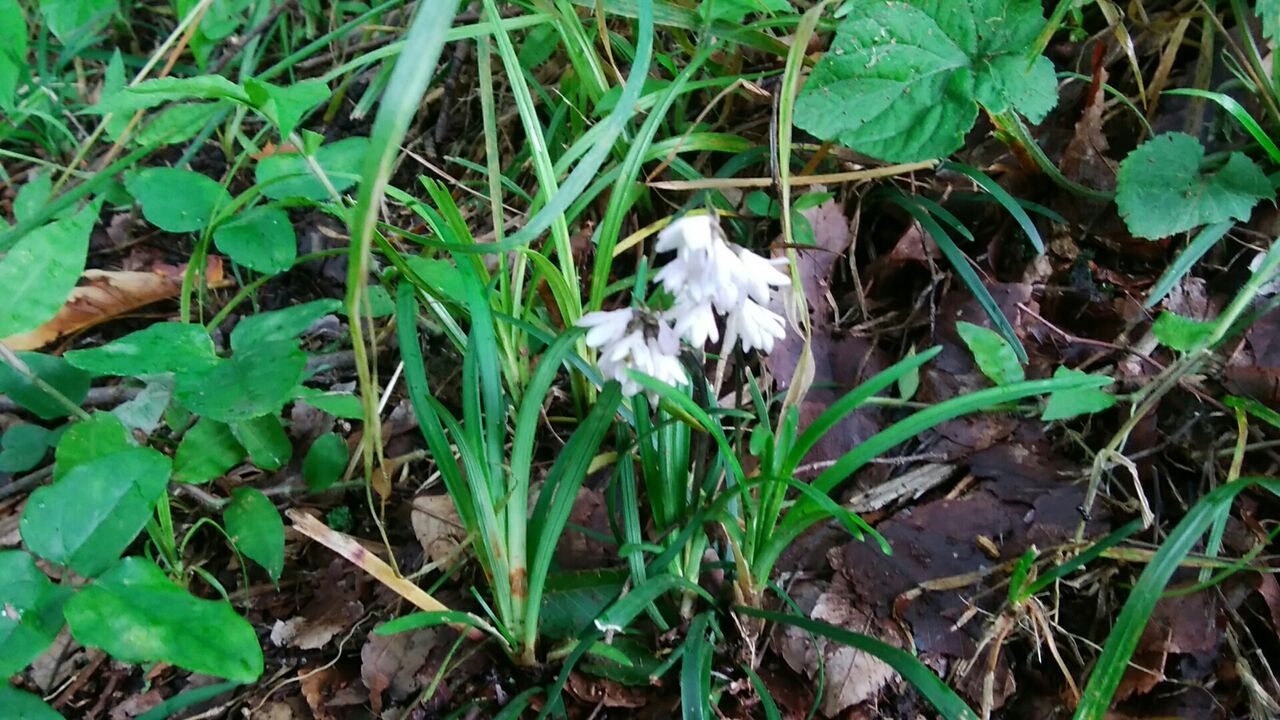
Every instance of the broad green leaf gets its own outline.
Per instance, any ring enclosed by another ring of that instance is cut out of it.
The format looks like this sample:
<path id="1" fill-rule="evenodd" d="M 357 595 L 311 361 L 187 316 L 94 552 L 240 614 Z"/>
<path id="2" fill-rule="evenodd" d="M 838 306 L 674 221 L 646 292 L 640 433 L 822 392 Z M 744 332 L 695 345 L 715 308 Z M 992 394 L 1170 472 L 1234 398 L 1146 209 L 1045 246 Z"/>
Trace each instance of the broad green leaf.
<path id="1" fill-rule="evenodd" d="M 25 552 L 14 550 L 0 551 L 0 607 L 6 610 L 0 613 L 0 678 L 7 678 L 20 671 L 43 652 L 52 642 L 63 625 L 62 605 L 69 591 L 53 584 L 37 567 L 32 557 Z"/>
<path id="2" fill-rule="evenodd" d="M 189 483 L 204 483 L 220 477 L 243 460 L 247 454 L 226 423 L 203 417 L 184 434 L 175 454 L 174 463 L 174 480 Z"/>
<path id="3" fill-rule="evenodd" d="M 1153 324 L 1152 331 L 1159 342 L 1167 347 L 1180 352 L 1187 352 L 1208 339 L 1214 330 L 1215 324 L 1210 322 L 1192 320 L 1167 311 L 1162 311 Z"/>
<path id="4" fill-rule="evenodd" d="M 275 274 L 291 268 L 297 256 L 297 241 L 293 226 L 286 212 L 275 207 L 261 207 L 245 212 L 233 220 L 218 227 L 213 234 L 216 247 L 237 263 L 263 274 Z"/>
<path id="5" fill-rule="evenodd" d="M 163 109 L 148 120 L 145 125 L 131 137 L 130 144 L 140 147 L 155 147 L 185 142 L 199 133 L 212 118 L 222 111 L 224 106 L 218 103 L 183 103 Z"/>
<path id="6" fill-rule="evenodd" d="M 40 9 L 49 30 L 63 43 L 67 43 L 81 33 L 88 35 L 95 33 L 108 22 L 118 8 L 117 0 L 40 0 Z"/>
<path id="7" fill-rule="evenodd" d="M 793 10 L 788 0 L 708 0 L 698 4 L 700 17 L 708 24 L 719 21 L 734 24 L 742 23 L 748 16 L 758 13 L 772 15 L 780 13 L 789 13 Z"/>
<path id="8" fill-rule="evenodd" d="M 40 463 L 49 449 L 53 433 L 47 429 L 34 424 L 19 424 L 12 427 L 0 436 L 0 473 L 18 473 L 30 470 Z"/>
<path id="9" fill-rule="evenodd" d="M 0 339 L 33 330 L 54 316 L 66 301 L 85 268 L 90 233 L 96 221 L 100 204 L 93 203 L 71 217 L 53 222 L 29 233 L 17 241 L 0 260 L 0 288 L 4 288 L 5 300 L 0 305 Z"/>
<path id="10" fill-rule="evenodd" d="M 1261 18 L 1263 36 L 1273 41 L 1280 39 L 1280 0 L 1257 0 L 1256 7 L 1256 14 Z"/>
<path id="11" fill-rule="evenodd" d="M 99 375 L 138 377 L 169 372 L 182 373 L 209 367 L 217 363 L 218 359 L 211 339 L 203 327 L 197 324 L 168 322 L 154 324 L 101 346 L 83 350 L 73 350 L 65 354 L 66 361 L 78 368 Z"/>
<path id="12" fill-rule="evenodd" d="M 224 520 L 227 531 L 237 550 L 265 568 L 273 581 L 278 581 L 284 566 L 284 526 L 279 513 L 267 496 L 254 488 L 241 487 L 233 489 L 231 502 L 224 511 Z"/>
<path id="13" fill-rule="evenodd" d="M 323 81 L 316 79 L 301 81 L 289 86 L 282 87 L 250 78 L 246 82 L 246 90 L 253 105 L 271 122 L 277 127 L 282 138 L 287 138 L 307 112 L 330 97 L 330 90 Z"/>
<path id="14" fill-rule="evenodd" d="M 454 301 L 465 296 L 466 288 L 459 270 L 451 261 L 440 258 L 427 258 L 414 256 L 405 258 L 407 264 L 414 274 L 436 293 L 439 298 Z"/>
<path id="15" fill-rule="evenodd" d="M 165 492 L 171 472 L 170 460 L 161 453 L 145 448 L 127 450 L 77 466 L 52 485 L 34 490 L 20 520 L 21 538 L 31 551 L 49 561 L 69 567 L 85 577 L 93 577 L 110 567 L 141 531 L 151 517 L 156 500 Z"/>
<path id="16" fill-rule="evenodd" d="M 1166 133 L 1149 140 L 1134 150 L 1121 162 L 1117 177 L 1116 204 L 1131 234 L 1142 238 L 1158 239 L 1193 229 L 1197 226 L 1229 220 L 1246 220 L 1259 200 L 1274 197 L 1274 192 L 1266 176 L 1251 159 L 1241 153 L 1232 153 L 1224 165 L 1215 171 L 1207 173 L 1202 168 L 1205 156 L 1204 148 L 1194 137 L 1181 133 Z"/>
<path id="17" fill-rule="evenodd" d="M 265 196 L 272 199 L 302 198 L 313 200 L 325 200 L 330 198 L 327 188 L 312 173 L 306 159 L 297 153 L 278 153 L 262 159 L 258 164 L 255 176 Z M 351 137 L 321 147 L 316 154 L 316 161 L 327 176 L 335 191 L 342 192 L 353 186 L 359 177 L 359 173 L 369 148 L 368 137 Z"/>
<path id="18" fill-rule="evenodd" d="M 349 457 L 347 445 L 337 433 L 326 433 L 315 440 L 305 456 L 303 464 L 303 475 L 309 489 L 314 492 L 325 490 L 338 481 L 346 467 Z"/>
<path id="19" fill-rule="evenodd" d="M 287 343 L 272 343 L 253 349 L 238 350 L 231 359 L 221 360 L 211 367 L 178 375 L 174 396 L 185 408 L 199 415 L 226 422 L 243 420 L 278 411 L 293 395 L 305 372 L 306 356 L 300 349 Z"/>
<path id="20" fill-rule="evenodd" d="M 209 223 L 217 209 L 230 203 L 231 196 L 222 185 L 203 174 L 175 168 L 154 167 L 126 175 L 125 185 L 131 195 L 141 204 L 144 217 L 151 223 L 162 230 L 175 233 L 202 231 Z"/>
<path id="21" fill-rule="evenodd" d="M 231 332 L 230 345 L 235 352 L 258 349 L 265 345 L 274 345 L 291 342 L 315 323 L 327 315 L 338 311 L 341 307 L 341 302 L 331 299 L 324 299 L 293 306 L 279 310 L 253 315 L 241 320 Z"/>
<path id="22" fill-rule="evenodd" d="M 1113 407 L 1116 403 L 1116 398 L 1100 388 L 1084 387 L 1069 391 L 1056 391 L 1049 395 L 1041 420 L 1046 422 L 1067 419 L 1081 415 L 1096 413 Z M 1080 378 L 1089 377 L 1087 373 L 1059 366 L 1055 371 L 1054 378 Z"/>
<path id="23" fill-rule="evenodd" d="M 972 353 L 980 370 L 996 385 L 1001 386 L 1023 381 L 1025 377 L 1025 373 L 1012 347 L 995 331 L 960 320 L 957 324 L 957 330 L 961 338 Z"/>
<path id="24" fill-rule="evenodd" d="M 363 407 L 359 397 L 351 393 L 331 392 L 325 392 L 301 386 L 295 393 L 295 397 L 299 400 L 330 415 L 340 418 L 358 420 L 363 419 Z"/>
<path id="25" fill-rule="evenodd" d="M 1037 124 L 1056 103 L 1056 84 L 1052 62 L 1040 55 L 1030 63 L 1026 57 L 1045 23 L 1039 0 L 971 0 L 961 3 L 943 3 L 936 0 L 907 0 L 903 2 L 869 1 L 850 3 L 851 11 L 838 27 L 834 42 L 813 71 L 796 101 L 795 125 L 825 140 L 833 140 L 884 161 L 908 162 L 948 155 L 962 146 L 964 136 L 974 124 L 979 103 L 993 114 L 1015 109 Z"/>
<path id="26" fill-rule="evenodd" d="M 13 109 L 17 88 L 27 73 L 28 26 L 21 6 L 18 0 L 0 0 L 0 16 L 7 20 L 0 24 L 0 108 Z"/>
<path id="27" fill-rule="evenodd" d="M 6 713 L 5 717 L 9 720 L 63 720 L 62 716 L 41 700 L 38 696 L 14 688 L 5 683 L 0 683 L 0 707 L 4 708 Z"/>
<path id="28" fill-rule="evenodd" d="M 101 648 L 117 659 L 126 662 L 166 662 L 188 670 L 246 683 L 255 681 L 263 671 L 263 656 L 252 626 L 226 602 L 201 599 L 174 585 L 152 561 L 138 557 L 128 557 L 78 593 L 66 604 L 66 618 L 75 639 L 85 646 Z"/>
<path id="29" fill-rule="evenodd" d="M 285 466 L 290 460 L 292 453 L 292 445 L 279 417 L 273 413 L 233 423 L 229 426 L 235 437 L 248 453 L 252 463 L 263 470 L 275 471 Z"/>
<path id="30" fill-rule="evenodd" d="M 74 367 L 59 357 L 32 352 L 19 352 L 15 354 L 33 374 L 60 393 L 73 403 L 79 404 L 87 394 L 90 384 L 90 376 Z M 10 399 L 43 420 L 67 417 L 71 410 L 5 363 L 0 363 L 0 394 L 8 395 Z"/>
<path id="31" fill-rule="evenodd" d="M 76 467 L 135 447 L 126 428 L 114 414 L 96 411 L 88 420 L 72 423 L 61 436 L 56 446 L 53 476 L 55 483 Z"/>

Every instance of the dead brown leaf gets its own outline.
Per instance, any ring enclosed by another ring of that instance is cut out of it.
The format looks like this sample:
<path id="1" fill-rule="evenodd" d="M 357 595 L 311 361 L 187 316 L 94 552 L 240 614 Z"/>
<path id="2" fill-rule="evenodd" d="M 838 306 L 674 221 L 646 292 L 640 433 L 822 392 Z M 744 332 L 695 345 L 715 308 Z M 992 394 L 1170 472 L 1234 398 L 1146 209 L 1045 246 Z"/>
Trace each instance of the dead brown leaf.
<path id="1" fill-rule="evenodd" d="M 570 676 L 567 688 L 572 695 L 582 702 L 612 708 L 639 708 L 648 705 L 648 697 L 640 689 L 627 687 L 606 678 L 586 675 L 574 671 Z"/>
<path id="2" fill-rule="evenodd" d="M 375 713 L 380 713 L 384 705 L 383 693 L 388 693 L 392 701 L 399 702 L 420 689 L 423 685 L 418 677 L 418 670 L 424 665 L 431 650 L 441 643 L 447 630 L 439 628 L 424 628 L 414 631 L 385 636 L 371 632 L 361 652 L 361 678 L 370 695 L 370 701 Z"/>
<path id="3" fill-rule="evenodd" d="M 452 499 L 446 493 L 438 495 L 425 495 L 414 498 L 412 505 L 411 522 L 416 536 L 429 562 L 436 563 L 454 557 L 450 565 L 461 559 L 461 555 L 456 550 L 467 535 Z"/>
<path id="4" fill-rule="evenodd" d="M 85 329 L 110 320 L 156 302 L 177 297 L 180 292 L 186 266 L 156 265 L 151 272 L 86 270 L 82 276 L 80 285 L 73 290 L 66 303 L 52 319 L 32 331 L 0 339 L 11 350 L 35 350 Z M 232 283 L 224 277 L 221 257 L 211 255 L 206 263 L 205 280 L 210 288 L 226 287 Z"/>

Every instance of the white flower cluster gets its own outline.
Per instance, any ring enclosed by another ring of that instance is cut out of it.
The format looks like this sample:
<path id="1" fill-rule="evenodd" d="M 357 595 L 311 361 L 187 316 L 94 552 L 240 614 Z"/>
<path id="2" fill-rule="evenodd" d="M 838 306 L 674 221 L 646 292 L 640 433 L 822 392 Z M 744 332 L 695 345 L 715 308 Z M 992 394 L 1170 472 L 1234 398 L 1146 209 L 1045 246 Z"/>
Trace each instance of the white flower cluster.
<path id="1" fill-rule="evenodd" d="M 659 234 L 656 249 L 660 252 L 674 251 L 676 256 L 653 276 L 675 298 L 671 309 L 659 316 L 630 308 L 585 314 L 578 325 L 589 328 L 586 345 L 600 350 L 599 368 L 606 379 L 618 379 L 629 396 L 642 390 L 626 371 L 630 368 L 677 386 L 688 381 L 678 359 L 680 337 L 699 349 L 721 337 L 716 315 L 725 316 L 725 350 L 740 342 L 744 351 L 771 352 L 775 341 L 786 336 L 783 318 L 767 308 L 774 288 L 791 285 L 788 277 L 781 269 L 787 266 L 786 258 L 766 259 L 726 240 L 716 218 L 711 215 L 686 216 L 672 223 Z"/>

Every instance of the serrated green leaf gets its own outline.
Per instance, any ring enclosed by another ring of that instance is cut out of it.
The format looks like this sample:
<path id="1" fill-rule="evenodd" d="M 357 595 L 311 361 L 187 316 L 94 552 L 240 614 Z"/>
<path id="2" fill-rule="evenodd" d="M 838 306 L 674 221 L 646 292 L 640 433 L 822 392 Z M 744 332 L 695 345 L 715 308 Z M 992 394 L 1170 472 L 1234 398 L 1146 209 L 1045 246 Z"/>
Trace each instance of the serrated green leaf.
<path id="1" fill-rule="evenodd" d="M 349 453 L 345 441 L 335 433 L 326 433 L 315 440 L 305 456 L 303 464 L 303 475 L 309 489 L 314 492 L 324 491 L 338 481 L 344 471 L 349 459 Z"/>
<path id="2" fill-rule="evenodd" d="M 1087 387 L 1069 391 L 1057 391 L 1050 394 L 1040 420 L 1046 422 L 1067 419 L 1077 416 L 1096 413 L 1113 407 L 1116 403 L 1116 397 L 1099 388 Z M 1075 378 L 1089 377 L 1087 373 L 1059 366 L 1055 371 L 1054 378 L 1070 377 Z"/>
<path id="3" fill-rule="evenodd" d="M 52 485 L 37 489 L 31 495 L 20 521 L 21 537 L 29 549 L 44 559 L 69 567 L 85 577 L 92 577 L 110 567 L 141 531 L 151 517 L 156 500 L 165 492 L 171 472 L 170 460 L 161 453 L 145 448 L 133 448 L 77 466 Z"/>
<path id="4" fill-rule="evenodd" d="M 6 610 L 0 613 L 0 678 L 7 678 L 23 669 L 51 644 L 63 625 L 62 606 L 70 590 L 55 585 L 38 569 L 32 557 L 24 551 L 7 550 L 0 552 L 0 607 Z"/>
<path id="5" fill-rule="evenodd" d="M 1161 344 L 1180 352 L 1188 352 L 1209 338 L 1214 330 L 1215 324 L 1210 322 L 1192 320 L 1167 311 L 1162 311 L 1152 326 L 1152 332 Z"/>
<path id="6" fill-rule="evenodd" d="M 329 198 L 329 194 L 323 183 L 313 176 L 305 158 L 295 153 L 277 153 L 261 160 L 258 164 L 255 175 L 257 183 L 261 185 L 263 194 L 272 199 L 300 198 L 314 200 L 325 200 Z M 316 154 L 316 161 L 328 177 L 335 191 L 342 192 L 353 186 L 357 180 L 369 147 L 368 137 L 351 137 L 322 146 Z"/>
<path id="7" fill-rule="evenodd" d="M 281 136 L 287 138 L 307 112 L 330 97 L 329 87 L 321 80 L 315 79 L 301 81 L 285 87 L 278 86 L 250 78 L 245 82 L 245 88 L 252 103 L 266 118 L 276 126 Z"/>
<path id="8" fill-rule="evenodd" d="M 52 387 L 73 403 L 79 404 L 89 392 L 90 376 L 69 364 L 62 358 L 33 352 L 19 352 L 15 354 L 33 374 Z M 71 410 L 5 363 L 0 363 L 0 394 L 8 395 L 11 400 L 42 419 L 49 420 L 68 416 Z"/>
<path id="9" fill-rule="evenodd" d="M 204 483 L 220 477 L 243 460 L 246 456 L 246 452 L 227 424 L 203 417 L 184 434 L 175 454 L 174 463 L 174 481 L 191 483 Z"/>
<path id="10" fill-rule="evenodd" d="M 174 397 L 192 413 L 225 422 L 234 422 L 276 412 L 292 397 L 305 372 L 306 356 L 299 348 L 286 343 L 271 343 L 252 349 L 238 350 L 231 359 L 221 360 L 211 367 L 182 374 L 177 377 Z"/>
<path id="11" fill-rule="evenodd" d="M 59 439 L 55 451 L 54 482 L 59 481 L 75 467 L 136 447 L 130 440 L 128 431 L 119 419 L 111 413 L 96 412 L 89 419 L 71 424 Z"/>
<path id="12" fill-rule="evenodd" d="M 292 452 L 292 445 L 279 417 L 273 413 L 230 424 L 231 432 L 248 453 L 254 465 L 264 470 L 275 471 L 283 467 L 289 462 Z"/>
<path id="13" fill-rule="evenodd" d="M 19 424 L 12 427 L 0 436 L 0 472 L 7 473 L 25 472 L 35 467 L 47 454 L 53 435 L 51 431 L 41 426 L 30 424 Z"/>
<path id="14" fill-rule="evenodd" d="M 1012 347 L 995 331 L 960 320 L 957 324 L 957 331 L 974 357 L 976 363 L 985 376 L 998 386 L 1007 385 L 1025 380 L 1025 373 Z"/>
<path id="15" fill-rule="evenodd" d="M 218 227 L 213 236 L 216 247 L 237 263 L 263 274 L 276 274 L 291 268 L 297 256 L 297 241 L 293 226 L 286 212 L 275 207 L 259 207 L 246 212 L 233 220 Z"/>
<path id="16" fill-rule="evenodd" d="M 5 717 L 9 720 L 63 720 L 61 715 L 35 695 L 14 688 L 5 683 L 0 683 L 0 707 L 4 708 L 6 713 Z"/>
<path id="17" fill-rule="evenodd" d="M 95 33 L 108 22 L 118 8 L 117 0 L 40 0 L 39 6 L 47 27 L 64 45 L 79 35 L 83 36 Z"/>
<path id="18" fill-rule="evenodd" d="M 255 681 L 263 671 L 263 656 L 252 626 L 226 602 L 200 599 L 174 585 L 152 561 L 129 556 L 80 592 L 66 604 L 66 618 L 75 639 L 85 646 L 101 648 L 118 660 L 137 663 L 163 661 L 188 670 L 246 683 Z"/>
<path id="19" fill-rule="evenodd" d="M 203 327 L 197 324 L 168 322 L 153 324 L 99 347 L 70 351 L 65 354 L 66 360 L 75 367 L 99 375 L 139 377 L 170 372 L 183 373 L 209 367 L 217 363 L 218 359 L 211 339 Z"/>
<path id="20" fill-rule="evenodd" d="M 31 232 L 19 239 L 0 260 L 0 288 L 4 289 L 5 301 L 0 304 L 0 339 L 33 330 L 53 317 L 64 304 L 84 271 L 90 234 L 98 216 L 99 204 L 95 202 L 68 218 L 50 223 Z"/>
<path id="21" fill-rule="evenodd" d="M 233 490 L 231 502 L 223 512 L 226 529 L 238 551 L 256 562 L 266 570 L 273 581 L 278 581 L 284 566 L 284 527 L 280 515 L 268 497 L 256 489 L 241 487 Z"/>
<path id="22" fill-rule="evenodd" d="M 1130 153 L 1121 163 L 1118 171 L 1116 201 L 1119 212 L 1131 233 L 1142 238 L 1159 239 L 1207 224 L 1248 218 L 1254 206 L 1262 199 L 1274 197 L 1274 192 L 1266 176 L 1251 159 L 1241 153 L 1232 153 L 1225 164 L 1215 172 L 1203 173 L 1204 149 L 1196 139 L 1183 133 L 1166 133 L 1149 140 Z"/>
<path id="23" fill-rule="evenodd" d="M 1038 124 L 1056 102 L 1056 86 L 1052 63 L 1041 55 L 1030 62 L 1025 58 L 1045 23 L 1038 0 L 972 0 L 962 3 L 941 3 L 934 0 L 869 0 L 850 4 L 851 11 L 838 27 L 835 40 L 813 71 L 796 101 L 795 124 L 824 140 L 833 140 L 884 161 L 910 162 L 948 155 L 961 147 L 965 133 L 973 126 L 980 103 L 992 114 L 1014 109 Z"/>
<path id="24" fill-rule="evenodd" d="M 27 73 L 28 26 L 20 3 L 16 0 L 0 0 L 0 17 L 6 18 L 6 23 L 0 23 L 0 108 L 9 109 L 13 108 L 18 86 Z"/>
<path id="25" fill-rule="evenodd" d="M 217 209 L 230 203 L 232 197 L 221 184 L 203 174 L 175 168 L 154 167 L 126 175 L 125 185 L 131 195 L 141 204 L 144 217 L 152 224 L 165 231 L 176 233 L 199 231 L 207 226 Z"/>

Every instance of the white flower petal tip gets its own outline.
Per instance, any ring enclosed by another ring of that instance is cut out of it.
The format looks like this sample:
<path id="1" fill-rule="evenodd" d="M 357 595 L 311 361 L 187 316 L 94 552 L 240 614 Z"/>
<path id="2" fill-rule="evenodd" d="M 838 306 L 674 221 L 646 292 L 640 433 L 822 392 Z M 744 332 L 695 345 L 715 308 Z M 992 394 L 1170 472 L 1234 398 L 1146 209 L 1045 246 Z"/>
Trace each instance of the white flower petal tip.
<path id="1" fill-rule="evenodd" d="M 710 215 L 687 215 L 673 221 L 660 231 L 655 247 L 658 252 L 701 249 L 708 247 L 715 240 L 721 238 L 723 234 L 718 223 L 718 219 Z"/>
<path id="2" fill-rule="evenodd" d="M 776 341 L 785 338 L 785 325 L 782 317 L 752 300 L 747 300 L 730 317 L 728 322 L 732 324 L 740 341 L 744 352 L 749 352 L 754 348 L 765 354 L 771 352 Z"/>

